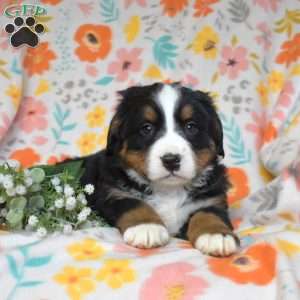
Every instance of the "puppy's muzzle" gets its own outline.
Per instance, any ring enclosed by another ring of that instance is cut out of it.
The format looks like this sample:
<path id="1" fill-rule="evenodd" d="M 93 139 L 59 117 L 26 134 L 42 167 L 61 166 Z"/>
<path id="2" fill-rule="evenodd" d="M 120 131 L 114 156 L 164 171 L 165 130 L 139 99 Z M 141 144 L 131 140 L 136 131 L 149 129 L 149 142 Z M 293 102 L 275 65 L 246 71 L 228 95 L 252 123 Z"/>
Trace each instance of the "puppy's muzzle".
<path id="1" fill-rule="evenodd" d="M 181 156 L 178 154 L 167 153 L 161 157 L 160 158 L 164 167 L 169 171 L 171 172 L 178 171 L 180 167 Z"/>

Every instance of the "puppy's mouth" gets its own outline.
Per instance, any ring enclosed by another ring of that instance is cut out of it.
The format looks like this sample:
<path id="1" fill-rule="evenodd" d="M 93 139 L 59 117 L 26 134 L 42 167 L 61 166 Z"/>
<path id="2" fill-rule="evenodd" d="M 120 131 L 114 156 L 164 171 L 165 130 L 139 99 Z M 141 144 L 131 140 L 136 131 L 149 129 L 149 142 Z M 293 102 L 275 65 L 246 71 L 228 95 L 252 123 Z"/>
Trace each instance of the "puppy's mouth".
<path id="1" fill-rule="evenodd" d="M 165 179 L 172 178 L 172 177 L 182 179 L 187 179 L 179 175 L 174 173 L 175 172 L 170 172 L 169 174 L 161 178 L 161 179 Z"/>
<path id="2" fill-rule="evenodd" d="M 168 184 L 172 185 L 173 184 L 184 184 L 190 180 L 190 179 L 187 178 L 179 175 L 173 172 L 171 172 L 165 176 L 161 177 L 156 180 L 156 182 L 159 182 Z"/>

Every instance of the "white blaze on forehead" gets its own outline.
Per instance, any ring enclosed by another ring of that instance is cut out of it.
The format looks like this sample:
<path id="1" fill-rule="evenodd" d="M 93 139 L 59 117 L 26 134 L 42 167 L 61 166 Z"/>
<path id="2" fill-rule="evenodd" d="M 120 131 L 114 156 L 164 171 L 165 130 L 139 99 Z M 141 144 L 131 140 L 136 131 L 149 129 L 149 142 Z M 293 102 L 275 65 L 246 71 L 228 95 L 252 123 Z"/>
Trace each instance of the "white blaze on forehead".
<path id="1" fill-rule="evenodd" d="M 161 107 L 163 111 L 166 122 L 166 130 L 167 132 L 174 131 L 175 129 L 174 114 L 176 107 L 177 102 L 179 97 L 178 92 L 175 88 L 169 85 L 164 85 L 162 89 L 158 94 L 157 97 L 157 101 Z"/>
<path id="2" fill-rule="evenodd" d="M 180 91 L 169 85 L 164 85 L 162 89 L 157 94 L 155 99 L 164 117 L 164 126 L 165 130 L 162 136 L 161 136 L 154 142 L 149 151 L 147 161 L 147 175 L 150 180 L 165 184 L 173 185 L 184 184 L 196 175 L 196 166 L 192 149 L 190 143 L 181 135 L 177 131 L 175 116 L 176 109 L 180 100 Z M 165 168 L 160 158 L 169 153 L 180 155 L 181 158 L 179 170 L 177 170 L 173 173 L 178 177 L 169 177 L 170 171 Z"/>

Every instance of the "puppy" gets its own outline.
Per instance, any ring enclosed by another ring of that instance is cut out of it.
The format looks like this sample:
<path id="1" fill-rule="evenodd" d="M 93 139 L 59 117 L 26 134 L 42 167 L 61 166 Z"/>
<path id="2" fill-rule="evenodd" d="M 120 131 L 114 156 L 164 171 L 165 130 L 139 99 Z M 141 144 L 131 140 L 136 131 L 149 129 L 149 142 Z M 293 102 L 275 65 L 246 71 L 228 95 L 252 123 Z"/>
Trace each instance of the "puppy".
<path id="1" fill-rule="evenodd" d="M 120 92 L 122 99 L 110 124 L 106 149 L 84 158 L 85 172 L 80 180 L 82 184 L 93 183 L 96 191 L 88 199 L 90 205 L 113 226 L 119 229 L 125 242 L 135 247 L 146 248 L 158 247 L 166 244 L 171 236 L 187 239 L 204 254 L 219 256 L 226 256 L 236 252 L 239 242 L 232 229 L 227 210 L 226 195 L 229 185 L 224 165 L 219 163 L 219 159 L 224 156 L 222 126 L 208 94 L 183 87 L 178 84 L 168 84 L 157 83 L 150 86 L 132 87 Z"/>

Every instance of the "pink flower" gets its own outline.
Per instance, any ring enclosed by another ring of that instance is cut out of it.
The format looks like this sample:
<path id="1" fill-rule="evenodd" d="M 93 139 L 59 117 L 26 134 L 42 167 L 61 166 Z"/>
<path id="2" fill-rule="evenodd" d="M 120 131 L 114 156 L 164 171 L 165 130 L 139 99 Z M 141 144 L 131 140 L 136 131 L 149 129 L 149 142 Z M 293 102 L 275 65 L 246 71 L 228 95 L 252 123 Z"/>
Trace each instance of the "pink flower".
<path id="1" fill-rule="evenodd" d="M 2 123 L 3 124 L 0 128 L 0 141 L 3 138 L 8 130 L 11 123 L 9 118 L 7 114 L 6 113 L 2 113 L 1 115 Z"/>
<path id="2" fill-rule="evenodd" d="M 86 72 L 89 76 L 94 77 L 96 77 L 98 74 L 98 70 L 95 66 L 91 65 L 87 65 L 86 68 Z"/>
<path id="3" fill-rule="evenodd" d="M 275 12 L 277 11 L 277 7 L 278 3 L 282 0 L 253 0 L 254 4 L 256 4 L 260 6 L 262 8 L 267 12 L 270 10 L 273 10 L 271 11 Z"/>
<path id="4" fill-rule="evenodd" d="M 258 151 L 261 147 L 263 143 L 263 139 L 264 133 L 268 119 L 265 112 L 263 112 L 260 114 L 259 114 L 254 111 L 251 114 L 253 121 L 252 123 L 248 123 L 246 126 L 246 130 L 252 132 L 255 136 L 255 142 L 256 150 Z"/>
<path id="5" fill-rule="evenodd" d="M 290 96 L 292 96 L 293 95 L 295 91 L 293 85 L 294 84 L 290 81 L 286 81 L 284 85 L 282 90 L 279 96 L 277 104 L 278 105 L 285 107 L 288 107 L 291 102 L 291 100 Z"/>
<path id="6" fill-rule="evenodd" d="M 39 146 L 40 145 L 45 145 L 43 144 L 47 143 L 48 139 L 46 137 L 42 136 L 37 136 L 32 139 L 32 143 Z"/>
<path id="7" fill-rule="evenodd" d="M 129 73 L 130 72 L 137 72 L 139 71 L 141 67 L 142 61 L 139 57 L 143 49 L 139 48 L 135 48 L 131 50 L 128 50 L 124 48 L 120 48 L 122 49 L 117 50 L 117 58 L 119 59 L 111 63 L 108 67 L 108 73 L 112 75 L 116 75 L 117 77 L 116 76 L 117 81 L 124 81 L 128 79 Z"/>
<path id="8" fill-rule="evenodd" d="M 32 97 L 24 97 L 23 101 L 22 102 L 20 110 L 17 116 L 17 122 L 18 122 L 21 129 L 27 133 L 31 133 L 33 131 L 37 129 L 39 130 L 43 130 L 47 128 L 48 122 L 45 116 L 48 112 L 46 107 L 43 103 L 42 101 L 36 100 Z"/>
<path id="9" fill-rule="evenodd" d="M 139 299 L 144 300 L 159 300 L 170 299 L 191 300 L 195 299 L 198 295 L 202 294 L 208 286 L 207 282 L 199 276 L 192 275 L 188 274 L 196 269 L 194 266 L 188 263 L 182 262 L 177 262 L 164 265 L 158 267 L 153 271 L 152 276 L 145 281 L 140 291 L 140 295 Z"/>
<path id="10" fill-rule="evenodd" d="M 236 79 L 241 71 L 243 71 L 247 70 L 248 66 L 248 61 L 246 57 L 247 53 L 247 49 L 243 47 L 239 47 L 235 48 L 228 46 L 224 46 L 221 52 L 222 57 L 224 60 L 220 63 L 219 64 L 220 73 L 223 75 L 227 73 L 230 80 L 231 79 Z"/>
<path id="11" fill-rule="evenodd" d="M 125 0 L 125 8 L 127 9 L 133 2 L 137 2 L 137 4 L 138 4 L 142 7 L 146 7 L 146 0 Z"/>
<path id="12" fill-rule="evenodd" d="M 93 10 L 93 3 L 91 2 L 86 3 L 82 2 L 79 2 L 78 5 L 79 8 L 85 16 L 89 16 Z"/>
<path id="13" fill-rule="evenodd" d="M 255 37 L 255 39 L 257 42 L 259 44 L 263 46 L 264 50 L 268 50 L 271 46 L 272 45 L 271 40 L 272 36 L 272 32 L 268 26 L 266 22 L 262 22 L 257 25 L 257 29 L 261 32 L 261 35 Z"/>
<path id="14" fill-rule="evenodd" d="M 192 88 L 199 84 L 199 82 L 198 78 L 194 76 L 191 74 L 187 74 L 183 80 L 182 79 L 182 84 L 188 87 L 191 87 Z"/>

